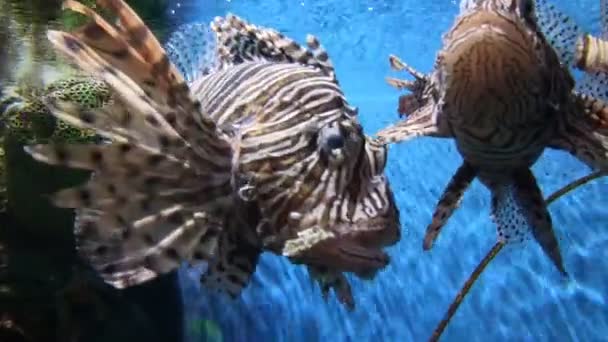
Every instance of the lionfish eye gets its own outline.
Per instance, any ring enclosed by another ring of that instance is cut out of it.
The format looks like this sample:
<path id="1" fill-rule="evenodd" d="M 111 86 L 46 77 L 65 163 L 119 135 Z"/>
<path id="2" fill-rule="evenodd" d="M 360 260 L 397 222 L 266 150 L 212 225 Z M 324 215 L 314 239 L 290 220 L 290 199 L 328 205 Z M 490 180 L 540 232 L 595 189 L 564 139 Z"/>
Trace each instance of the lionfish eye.
<path id="1" fill-rule="evenodd" d="M 327 138 L 325 143 L 327 148 L 331 150 L 342 148 L 344 145 L 344 139 L 342 135 L 337 134 L 333 134 L 328 137 Z"/>
<path id="2" fill-rule="evenodd" d="M 342 130 L 338 124 L 335 122 L 323 127 L 319 133 L 318 140 L 318 146 L 320 146 L 322 150 L 328 152 L 335 149 L 339 149 L 343 147 L 345 143 L 344 136 Z"/>
<path id="3" fill-rule="evenodd" d="M 317 143 L 322 153 L 332 161 L 341 162 L 344 156 L 342 150 L 345 146 L 346 142 L 345 133 L 344 131 L 338 123 L 335 122 L 330 124 L 323 127 L 318 134 Z"/>

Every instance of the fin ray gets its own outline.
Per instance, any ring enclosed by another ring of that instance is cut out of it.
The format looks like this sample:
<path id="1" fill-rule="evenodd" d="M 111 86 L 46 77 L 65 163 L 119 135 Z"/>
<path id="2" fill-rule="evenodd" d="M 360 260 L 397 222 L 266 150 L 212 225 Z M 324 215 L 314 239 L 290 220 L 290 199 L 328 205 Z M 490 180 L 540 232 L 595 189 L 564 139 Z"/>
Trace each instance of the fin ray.
<path id="1" fill-rule="evenodd" d="M 255 270 L 262 251 L 258 248 L 240 240 L 226 229 L 219 239 L 218 249 L 216 257 L 209 264 L 209 268 L 201 277 L 201 283 L 208 288 L 218 291 L 227 293 L 233 298 L 239 296 L 243 289 L 248 285 Z"/>
<path id="2" fill-rule="evenodd" d="M 536 11 L 539 22 L 539 26 L 546 38 L 556 51 L 562 63 L 568 66 L 574 66 L 577 62 L 577 43 L 585 34 L 584 30 L 569 16 L 560 10 L 549 0 L 536 0 Z M 593 72 L 589 71 L 584 73 L 579 81 L 576 82 L 576 91 L 608 102 L 608 74 L 601 72 Z M 608 6 L 606 0 L 600 0 L 600 12 L 602 37 L 607 38 L 605 35 L 608 29 Z"/>
<path id="3" fill-rule="evenodd" d="M 376 133 L 376 137 L 384 143 L 388 144 L 402 142 L 418 137 L 423 136 L 447 138 L 451 136 L 446 126 L 442 121 L 439 121 L 440 117 L 436 113 L 436 107 L 432 102 L 414 112 L 405 119 L 382 129 Z"/>
<path id="4" fill-rule="evenodd" d="M 535 0 L 536 8 L 536 13 L 538 21 L 538 25 L 547 40 L 555 50 L 560 59 L 560 61 L 566 65 L 571 66 L 575 63 L 576 47 L 576 41 L 585 33 L 574 20 L 556 7 L 550 0 Z"/>
<path id="5" fill-rule="evenodd" d="M 594 72 L 590 73 L 584 73 L 581 78 L 576 84 L 575 88 L 578 93 L 584 94 L 595 98 L 604 101 L 608 102 L 608 73 L 598 72 Z"/>
<path id="6" fill-rule="evenodd" d="M 492 216 L 497 228 L 498 240 L 506 244 L 515 244 L 525 242 L 531 235 L 538 242 L 542 249 L 561 274 L 566 274 L 557 239 L 554 232 L 550 215 L 539 187 L 531 171 L 528 169 L 516 171 L 512 180 L 508 183 L 494 184 L 490 186 L 492 194 Z"/>
<path id="7" fill-rule="evenodd" d="M 76 235 L 79 242 L 78 251 L 98 270 L 105 281 L 118 288 L 122 288 L 143 283 L 159 275 L 176 269 L 183 260 L 191 260 L 198 256 L 208 258 L 215 253 L 213 241 L 217 239 L 217 233 L 213 226 L 205 225 L 202 213 L 192 213 L 188 216 L 184 215 L 182 223 L 177 223 L 172 215 L 158 216 L 156 220 L 150 220 L 148 230 L 140 226 L 138 231 L 120 230 L 109 232 L 107 226 L 97 225 L 96 211 L 87 210 L 79 213 L 76 228 Z M 196 248 L 204 244 L 206 255 L 201 254 Z"/>
<path id="8" fill-rule="evenodd" d="M 352 294 L 352 290 L 347 278 L 343 273 L 310 265 L 307 266 L 310 277 L 319 285 L 323 298 L 327 300 L 330 290 L 333 289 L 338 301 L 346 306 L 348 310 L 355 310 L 355 302 Z"/>
<path id="9" fill-rule="evenodd" d="M 329 56 L 316 37 L 311 35 L 307 35 L 307 49 L 296 42 L 273 29 L 257 26 L 249 23 L 239 17 L 229 13 L 225 18 L 216 17 L 210 28 L 218 34 L 218 41 L 221 48 L 218 52 L 222 63 L 222 67 L 241 63 L 245 61 L 252 61 L 263 60 L 277 62 L 293 62 L 312 66 L 319 69 L 335 80 L 335 72 L 333 64 Z"/>
<path id="10" fill-rule="evenodd" d="M 81 68 L 106 81 L 121 94 L 126 86 L 136 91 L 137 99 L 126 95 L 129 101 L 144 102 L 153 108 L 166 122 L 160 124 L 169 124 L 184 138 L 190 141 L 195 139 L 204 142 L 203 146 L 214 146 L 229 155 L 230 149 L 226 138 L 217 128 L 212 120 L 201 113 L 200 103 L 194 99 L 185 81 L 171 62 L 153 34 L 128 5 L 121 0 L 100 1 L 102 6 L 118 14 L 120 26 L 113 27 L 99 16 L 92 18 L 95 29 L 83 28 L 72 35 L 55 31 L 49 31 L 49 38 L 55 47 L 72 58 Z M 113 75 L 124 76 L 119 78 L 119 83 Z M 68 0 L 66 7 L 70 7 L 72 0 Z M 108 26 L 113 29 L 109 31 L 105 30 Z M 195 131 L 188 129 L 197 127 Z M 121 34 L 116 35 L 114 30 Z"/>
<path id="11" fill-rule="evenodd" d="M 467 163 L 463 162 L 450 181 L 443 193 L 436 207 L 432 221 L 427 227 L 424 239 L 423 250 L 429 250 L 438 236 L 443 227 L 460 204 L 465 192 L 477 175 L 477 170 Z"/>
<path id="12" fill-rule="evenodd" d="M 70 58 L 80 69 L 110 86 L 115 99 L 114 106 L 92 110 L 62 101 L 46 99 L 53 115 L 79 127 L 91 128 L 111 139 L 111 143 L 103 145 L 61 145 L 31 146 L 26 149 L 35 159 L 54 165 L 75 167 L 93 171 L 92 176 L 84 185 L 59 192 L 52 197 L 58 206 L 75 208 L 77 213 L 76 233 L 78 250 L 109 283 L 119 288 L 141 283 L 174 269 L 182 262 L 192 259 L 212 260 L 215 255 L 220 226 L 208 220 L 233 207 L 233 200 L 230 182 L 232 170 L 232 148 L 226 135 L 201 111 L 200 104 L 191 94 L 188 86 L 152 33 L 123 0 L 99 0 L 98 4 L 118 16 L 118 25 L 111 25 L 93 11 L 76 1 L 67 0 L 64 6 L 86 14 L 92 21 L 72 34 L 58 31 L 49 31 L 47 35 L 55 49 Z"/>
<path id="13" fill-rule="evenodd" d="M 539 244 L 544 252 L 563 275 L 567 275 L 563 262 L 557 238 L 554 231 L 551 217 L 541 191 L 531 170 L 527 169 L 517 173 L 515 177 L 515 200 L 522 210 L 527 223 L 531 228 L 532 235 Z"/>

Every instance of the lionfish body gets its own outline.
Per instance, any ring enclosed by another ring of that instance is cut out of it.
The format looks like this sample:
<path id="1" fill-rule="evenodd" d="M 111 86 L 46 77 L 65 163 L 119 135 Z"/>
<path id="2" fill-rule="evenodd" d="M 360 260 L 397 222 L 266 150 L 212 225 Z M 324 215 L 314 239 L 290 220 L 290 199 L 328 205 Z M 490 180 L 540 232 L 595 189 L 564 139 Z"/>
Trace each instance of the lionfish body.
<path id="1" fill-rule="evenodd" d="M 479 170 L 481 179 L 495 180 L 504 177 L 508 181 L 513 171 L 529 167 L 538 159 L 553 135 L 556 124 L 554 109 L 564 106 L 573 83 L 570 75 L 561 68 L 556 55 L 535 30 L 532 8 L 525 8 L 527 1 L 513 2 L 507 5 L 505 1 L 486 1 L 482 3 L 472 3 L 466 6 L 444 39 L 445 43 L 437 62 L 437 85 L 440 90 L 441 111 L 446 120 L 458 148 L 466 161 Z"/>
<path id="2" fill-rule="evenodd" d="M 416 81 L 390 80 L 391 84 L 413 92 L 400 98 L 399 111 L 407 119 L 381 131 L 378 135 L 388 143 L 406 140 L 416 136 L 453 138 L 464 161 L 443 193 L 427 230 L 423 247 L 430 249 L 440 231 L 460 202 L 464 193 L 472 181 L 477 177 L 492 193 L 492 215 L 497 227 L 499 240 L 505 243 L 523 241 L 529 231 L 562 274 L 566 273 L 545 201 L 530 168 L 548 147 L 565 149 L 593 168 L 608 168 L 608 137 L 598 118 L 607 107 L 596 99 L 574 92 L 574 80 L 556 52 L 538 26 L 534 2 L 529 0 L 463 0 L 460 5 L 461 10 L 452 27 L 443 37 L 444 45 L 438 54 L 433 72 L 428 75 L 422 74 L 392 56 L 391 61 L 394 68 L 407 71 L 416 77 Z M 559 22 L 551 21 L 558 26 L 554 29 L 559 32 Z"/>
<path id="3" fill-rule="evenodd" d="M 50 31 L 49 37 L 57 49 L 71 57 L 81 68 L 108 83 L 116 93 L 113 107 L 91 112 L 59 102 L 48 103 L 54 114 L 81 126 L 90 127 L 113 141 L 101 146 L 36 146 L 28 149 L 37 160 L 95 171 L 90 181 L 80 188 L 64 190 L 54 197 L 58 206 L 77 208 L 78 249 L 111 285 L 122 287 L 138 284 L 176 268 L 182 262 L 208 261 L 209 267 L 203 282 L 236 295 L 247 285 L 262 251 L 270 251 L 307 265 L 314 274 L 321 273 L 347 304 L 353 304 L 343 271 L 369 278 L 389 262 L 382 248 L 399 240 L 398 212 L 384 172 L 387 147 L 365 136 L 352 108 L 348 105 L 336 80 L 331 62 L 315 37 L 308 37 L 308 50 L 275 31 L 251 25 L 232 15 L 214 22 L 211 29 L 192 23 L 175 33 L 167 43 L 167 53 L 133 11 L 122 0 L 104 0 L 97 3 L 119 16 L 115 27 L 76 1 L 66 1 L 64 6 L 88 15 L 93 21 L 72 34 Z"/>

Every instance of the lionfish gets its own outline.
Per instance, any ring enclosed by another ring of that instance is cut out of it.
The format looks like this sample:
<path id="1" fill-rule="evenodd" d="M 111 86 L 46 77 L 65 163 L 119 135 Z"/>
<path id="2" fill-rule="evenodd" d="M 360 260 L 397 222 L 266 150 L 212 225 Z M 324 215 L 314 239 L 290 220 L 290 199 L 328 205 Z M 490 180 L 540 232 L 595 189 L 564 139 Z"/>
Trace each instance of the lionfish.
<path id="1" fill-rule="evenodd" d="M 567 275 L 547 207 L 541 191 L 530 168 L 548 147 L 567 151 L 594 169 L 606 169 L 608 165 L 608 107 L 598 99 L 574 90 L 575 82 L 566 65 L 561 62 L 558 55 L 541 30 L 536 14 L 535 2 L 531 0 L 465 0 L 460 3 L 460 12 L 451 28 L 443 37 L 443 47 L 437 55 L 433 72 L 425 75 L 392 56 L 390 60 L 393 68 L 406 71 L 415 77 L 414 81 L 389 79 L 389 83 L 401 89 L 407 89 L 412 92 L 399 98 L 399 112 L 405 119 L 380 131 L 377 135 L 388 143 L 400 142 L 419 136 L 453 138 L 463 161 L 445 189 L 435 209 L 432 220 L 427 228 L 423 244 L 424 251 L 430 249 L 446 222 L 460 203 L 464 193 L 474 179 L 479 179 L 490 191 L 492 216 L 497 228 L 497 241 L 504 244 L 522 242 L 531 234 L 562 275 Z M 560 29 L 559 22 L 553 21 L 554 32 L 569 33 Z M 555 39 L 556 44 L 566 40 Z"/>
<path id="2" fill-rule="evenodd" d="M 307 49 L 273 29 L 257 27 L 233 15 L 216 19 L 211 25 L 187 24 L 169 39 L 166 51 L 138 15 L 123 0 L 98 0 L 98 6 L 116 17 L 114 26 L 91 9 L 76 1 L 66 0 L 63 7 L 82 13 L 92 21 L 73 32 L 48 31 L 48 37 L 57 51 L 63 53 L 83 71 L 109 84 L 114 94 L 113 106 L 92 110 L 57 100 L 47 102 L 54 115 L 78 127 L 93 129 L 111 143 L 95 145 L 38 145 L 25 148 L 35 159 L 47 163 L 93 171 L 88 183 L 52 195 L 56 206 L 76 209 L 75 233 L 78 251 L 100 274 L 106 282 L 118 288 L 140 284 L 177 268 L 183 262 L 207 262 L 209 266 L 201 282 L 236 297 L 249 282 L 263 250 L 288 257 L 293 263 L 307 265 L 312 275 L 320 275 L 324 293 L 333 287 L 342 303 L 354 305 L 343 271 L 369 280 L 390 262 L 382 248 L 396 243 L 400 237 L 399 213 L 384 170 L 387 157 L 387 146 L 365 135 L 356 115 L 358 110 L 348 104 L 336 78 L 332 62 L 317 38 L 307 36 Z"/>

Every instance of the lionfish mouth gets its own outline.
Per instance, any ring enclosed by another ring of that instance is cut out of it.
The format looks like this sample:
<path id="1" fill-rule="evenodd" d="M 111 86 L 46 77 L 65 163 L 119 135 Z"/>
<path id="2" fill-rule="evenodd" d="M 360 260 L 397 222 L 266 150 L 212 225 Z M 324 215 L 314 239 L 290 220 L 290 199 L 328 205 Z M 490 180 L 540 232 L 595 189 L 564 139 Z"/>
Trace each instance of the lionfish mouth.
<path id="1" fill-rule="evenodd" d="M 373 277 L 377 272 L 387 266 L 390 261 L 388 254 L 383 251 L 383 248 L 394 244 L 400 239 L 400 234 L 398 225 L 382 226 L 368 222 L 367 229 L 353 229 L 352 224 L 343 224 L 337 227 L 336 231 L 348 231 L 349 233 L 324 240 L 317 243 L 297 257 L 307 264 L 328 268 L 340 271 L 353 273 L 359 277 L 368 279 Z"/>
<path id="2" fill-rule="evenodd" d="M 353 241 L 346 240 L 342 238 L 335 238 L 329 240 L 323 241 L 313 246 L 304 258 L 307 259 L 307 263 L 326 267 L 346 272 L 351 272 L 356 274 L 367 275 L 385 267 L 389 262 L 389 256 L 379 248 L 370 248 L 362 246 Z"/>

